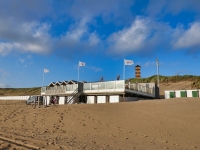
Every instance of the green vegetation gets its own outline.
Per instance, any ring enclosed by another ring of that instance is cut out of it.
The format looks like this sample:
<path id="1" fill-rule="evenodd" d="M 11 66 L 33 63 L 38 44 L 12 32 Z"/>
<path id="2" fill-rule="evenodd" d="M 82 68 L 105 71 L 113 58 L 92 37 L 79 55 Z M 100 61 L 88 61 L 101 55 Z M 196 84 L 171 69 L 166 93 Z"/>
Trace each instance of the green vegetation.
<path id="1" fill-rule="evenodd" d="M 34 88 L 0 88 L 0 96 L 21 96 L 36 95 L 40 95 L 41 91 L 41 88 L 40 87 L 36 87 Z"/>
<path id="2" fill-rule="evenodd" d="M 187 75 L 181 76 L 164 76 L 160 75 L 159 77 L 160 83 L 175 83 L 185 81 L 192 81 L 191 87 L 194 88 L 200 89 L 200 76 Z M 147 78 L 141 78 L 139 79 L 135 78 L 131 78 L 130 81 L 132 83 L 137 83 L 135 82 L 142 83 L 157 82 L 157 75 L 152 76 Z"/>

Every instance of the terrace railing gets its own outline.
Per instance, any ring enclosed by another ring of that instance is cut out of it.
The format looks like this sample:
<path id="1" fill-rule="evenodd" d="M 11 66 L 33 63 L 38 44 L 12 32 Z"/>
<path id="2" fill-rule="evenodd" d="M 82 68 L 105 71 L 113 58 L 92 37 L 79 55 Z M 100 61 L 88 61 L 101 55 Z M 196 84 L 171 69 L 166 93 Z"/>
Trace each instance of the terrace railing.
<path id="1" fill-rule="evenodd" d="M 67 87 L 63 86 L 60 87 L 58 86 L 54 87 L 45 87 L 46 89 L 45 90 L 45 94 L 51 94 L 49 95 L 56 94 L 64 94 L 66 90 L 64 89 Z M 43 90 L 44 86 L 42 89 L 44 92 L 44 88 Z"/>
<path id="2" fill-rule="evenodd" d="M 94 93 L 111 92 L 124 92 L 125 90 L 129 90 L 133 92 L 138 92 L 151 95 L 155 95 L 155 89 L 150 87 L 138 84 L 137 83 L 125 84 L 124 80 L 119 80 L 115 81 L 102 82 L 84 83 L 83 86 L 83 93 Z M 65 94 L 70 94 L 74 92 L 78 87 L 78 84 L 69 84 L 65 86 L 47 87 L 42 87 L 41 92 L 42 95 L 48 95 Z"/>
<path id="3" fill-rule="evenodd" d="M 78 84 L 70 84 L 66 85 L 65 91 L 68 92 L 70 92 L 71 94 L 71 92 L 76 90 L 78 88 Z"/>
<path id="4" fill-rule="evenodd" d="M 103 92 L 108 91 L 106 92 L 119 91 L 123 91 L 124 89 L 124 80 L 118 80 L 120 81 L 116 81 L 100 82 L 88 83 L 84 83 L 84 92 Z"/>
<path id="5" fill-rule="evenodd" d="M 155 95 L 155 91 L 154 88 L 150 88 L 146 86 L 135 83 L 130 83 L 132 84 L 125 84 L 125 89 L 131 90 L 143 93 L 153 95 Z"/>

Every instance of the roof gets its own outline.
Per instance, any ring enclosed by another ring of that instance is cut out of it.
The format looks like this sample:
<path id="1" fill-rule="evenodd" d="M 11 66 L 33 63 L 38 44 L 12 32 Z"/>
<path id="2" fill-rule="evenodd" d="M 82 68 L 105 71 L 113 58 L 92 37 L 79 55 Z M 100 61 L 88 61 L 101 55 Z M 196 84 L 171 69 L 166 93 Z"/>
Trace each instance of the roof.
<path id="1" fill-rule="evenodd" d="M 70 82 L 69 80 L 67 84 L 74 84 L 78 83 L 78 81 L 72 80 L 70 80 Z"/>
<path id="2" fill-rule="evenodd" d="M 52 82 L 47 86 L 52 86 L 53 85 L 54 87 L 55 83 L 56 82 Z"/>
<path id="3" fill-rule="evenodd" d="M 75 80 L 66 81 L 64 80 L 65 81 L 60 82 L 62 81 L 52 82 L 47 86 L 63 85 L 72 84 L 77 84 L 79 82 Z M 82 82 L 85 83 L 85 81 Z"/>
<path id="4" fill-rule="evenodd" d="M 64 81 L 60 84 L 63 85 L 67 85 L 68 83 L 68 81 Z"/>
<path id="5" fill-rule="evenodd" d="M 58 81 L 54 84 L 57 85 L 61 85 L 63 83 L 59 81 Z"/>

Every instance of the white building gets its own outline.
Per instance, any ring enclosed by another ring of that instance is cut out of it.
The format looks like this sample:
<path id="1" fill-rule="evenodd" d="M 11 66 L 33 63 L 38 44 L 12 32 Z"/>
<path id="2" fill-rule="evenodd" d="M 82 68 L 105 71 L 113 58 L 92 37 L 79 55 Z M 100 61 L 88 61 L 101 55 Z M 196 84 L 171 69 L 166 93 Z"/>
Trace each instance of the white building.
<path id="1" fill-rule="evenodd" d="M 63 104 L 84 103 L 92 104 L 97 103 L 113 103 L 127 101 L 131 101 L 141 99 L 152 99 L 159 98 L 159 90 L 156 85 L 155 83 L 131 83 L 125 84 L 125 80 L 121 80 L 102 82 L 80 82 L 73 80 L 69 80 L 71 81 L 56 82 L 52 82 L 46 87 L 42 87 L 41 91 L 41 95 L 45 97 L 47 101 L 46 100 L 47 105 L 53 102 L 53 99 L 56 98 L 58 104 Z"/>

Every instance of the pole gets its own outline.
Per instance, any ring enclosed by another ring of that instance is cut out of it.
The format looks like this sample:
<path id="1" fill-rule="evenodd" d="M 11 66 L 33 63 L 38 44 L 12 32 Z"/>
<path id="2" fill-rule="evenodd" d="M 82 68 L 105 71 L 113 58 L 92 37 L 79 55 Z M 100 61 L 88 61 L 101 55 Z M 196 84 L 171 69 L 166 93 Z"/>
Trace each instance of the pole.
<path id="1" fill-rule="evenodd" d="M 159 62 L 157 57 L 156 61 L 157 69 L 157 78 L 158 88 L 159 86 Z"/>
<path id="2" fill-rule="evenodd" d="M 123 78 L 125 81 L 125 60 L 124 58 L 123 67 Z"/>
<path id="3" fill-rule="evenodd" d="M 79 80 L 79 62 L 78 64 L 78 82 Z"/>
<path id="4" fill-rule="evenodd" d="M 158 65 L 158 88 L 159 86 L 159 63 Z"/>

